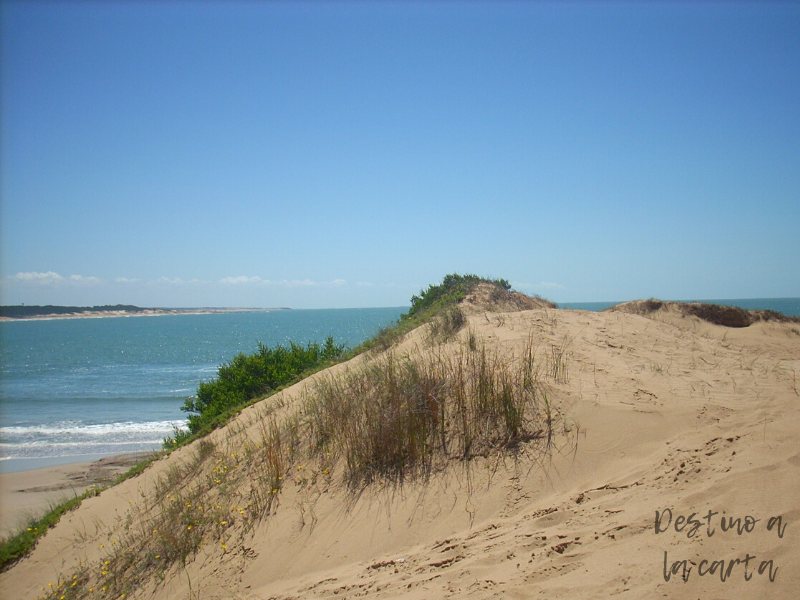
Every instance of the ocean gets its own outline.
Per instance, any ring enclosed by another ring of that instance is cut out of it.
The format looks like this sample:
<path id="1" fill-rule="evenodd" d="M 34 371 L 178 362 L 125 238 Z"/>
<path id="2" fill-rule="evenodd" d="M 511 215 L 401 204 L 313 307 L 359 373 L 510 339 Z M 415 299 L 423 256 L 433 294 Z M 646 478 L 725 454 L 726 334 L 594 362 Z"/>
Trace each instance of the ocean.
<path id="1" fill-rule="evenodd" d="M 258 342 L 268 345 L 322 341 L 329 336 L 352 348 L 375 334 L 381 327 L 393 324 L 408 307 L 389 308 L 307 310 L 128 317 L 5 321 L 0 324 L 0 471 L 7 472 L 116 454 L 159 449 L 164 438 L 185 424 L 186 414 L 180 410 L 183 400 L 196 392 L 199 382 L 215 378 L 218 367 L 240 353 L 256 352 Z"/>
<path id="2" fill-rule="evenodd" d="M 256 352 L 258 342 L 268 345 L 322 341 L 329 335 L 352 348 L 394 322 L 408 307 L 388 308 L 306 310 L 102 318 L 37 320 L 0 322 L 0 471 L 7 472 L 128 452 L 159 449 L 164 438 L 185 425 L 186 415 L 180 409 L 185 398 L 194 395 L 200 382 L 215 378 L 218 367 L 240 352 Z M 783 299 L 711 300 L 716 303 L 775 310 L 800 317 L 800 298 Z M 599 311 L 615 303 L 568 303 L 560 307 Z"/>

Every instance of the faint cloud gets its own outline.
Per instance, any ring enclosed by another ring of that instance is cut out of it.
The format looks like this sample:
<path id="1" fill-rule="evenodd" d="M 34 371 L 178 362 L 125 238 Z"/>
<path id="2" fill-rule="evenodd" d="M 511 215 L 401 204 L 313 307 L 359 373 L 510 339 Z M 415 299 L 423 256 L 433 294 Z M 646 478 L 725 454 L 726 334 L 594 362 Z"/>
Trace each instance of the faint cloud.
<path id="1" fill-rule="evenodd" d="M 61 285 L 84 286 L 90 286 L 99 285 L 105 283 L 103 279 L 92 276 L 72 275 L 68 277 L 64 277 L 59 274 L 52 271 L 46 272 L 21 272 L 9 277 L 5 278 L 5 281 L 10 284 L 37 285 L 44 286 Z"/>
<path id="2" fill-rule="evenodd" d="M 317 282 L 309 279 L 297 280 L 289 280 L 285 279 L 275 281 L 262 278 L 258 276 L 249 277 L 245 276 L 239 276 L 235 277 L 227 277 L 218 281 L 223 285 L 247 285 L 268 286 L 285 287 L 289 288 L 298 287 L 335 287 L 347 285 L 347 281 L 343 279 L 338 279 L 328 282 Z"/>
<path id="3" fill-rule="evenodd" d="M 161 283 L 175 285 L 180 285 L 184 283 L 183 279 L 177 278 L 171 279 L 166 277 L 162 277 L 154 281 L 149 282 L 155 284 Z"/>
<path id="4" fill-rule="evenodd" d="M 162 277 L 154 281 L 150 281 L 147 283 L 151 285 L 156 284 L 163 284 L 179 286 L 184 285 L 195 285 L 209 283 L 202 280 L 196 279 L 186 280 L 179 278 L 174 278 Z"/>
<path id="5" fill-rule="evenodd" d="M 241 276 L 236 277 L 227 277 L 220 280 L 219 283 L 226 285 L 234 285 L 257 284 L 266 285 L 270 283 L 268 280 L 265 280 L 257 276 L 253 277 Z"/>
<path id="6" fill-rule="evenodd" d="M 96 287 L 113 284 L 121 285 L 166 286 L 174 287 L 191 286 L 222 286 L 300 288 L 318 288 L 345 287 L 349 283 L 344 279 L 336 279 L 329 281 L 315 281 L 308 279 L 293 279 L 271 280 L 256 276 L 233 276 L 214 281 L 195 279 L 172 278 L 164 276 L 150 280 L 119 277 L 109 281 L 93 276 L 73 275 L 66 277 L 52 271 L 46 272 L 20 272 L 11 276 L 4 277 L 2 283 L 11 287 L 27 286 L 52 287 Z M 358 286 L 371 286 L 374 284 L 359 282 Z"/>
<path id="7" fill-rule="evenodd" d="M 54 272 L 50 271 L 45 273 L 35 272 L 21 272 L 7 278 L 10 282 L 29 283 L 45 285 L 51 284 L 63 281 L 65 278 Z"/>
<path id="8" fill-rule="evenodd" d="M 357 288 L 358 287 L 374 287 L 375 284 L 374 284 L 370 282 L 362 282 L 360 281 L 356 283 Z"/>

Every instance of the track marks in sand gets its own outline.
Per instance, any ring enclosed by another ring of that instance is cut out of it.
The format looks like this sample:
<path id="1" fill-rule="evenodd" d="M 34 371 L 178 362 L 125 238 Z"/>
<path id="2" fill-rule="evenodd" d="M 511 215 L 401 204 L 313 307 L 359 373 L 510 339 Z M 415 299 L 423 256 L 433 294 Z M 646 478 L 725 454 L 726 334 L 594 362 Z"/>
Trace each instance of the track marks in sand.
<path id="1" fill-rule="evenodd" d="M 713 473 L 725 473 L 731 470 L 731 465 L 736 455 L 736 450 L 731 448 L 740 438 L 739 435 L 725 438 L 714 437 L 700 446 L 687 449 L 671 447 L 662 461 L 662 471 L 651 479 L 659 488 L 679 486 L 697 482 L 698 477 L 702 477 L 701 473 L 707 473 L 706 477 L 711 477 Z M 721 455 L 710 461 L 717 454 Z"/>
<path id="2" fill-rule="evenodd" d="M 629 401 L 621 400 L 619 403 L 632 406 L 634 411 L 640 412 L 651 413 L 655 411 L 655 407 L 659 406 L 663 406 L 663 402 L 659 401 L 658 396 L 654 393 L 639 387 L 633 394 L 633 401 Z"/>

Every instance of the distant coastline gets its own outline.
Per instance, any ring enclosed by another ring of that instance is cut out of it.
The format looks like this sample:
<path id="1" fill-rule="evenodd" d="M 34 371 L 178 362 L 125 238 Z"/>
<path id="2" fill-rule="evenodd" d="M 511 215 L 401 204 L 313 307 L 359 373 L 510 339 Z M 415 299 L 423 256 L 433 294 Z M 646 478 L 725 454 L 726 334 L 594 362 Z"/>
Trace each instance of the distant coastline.
<path id="1" fill-rule="evenodd" d="M 151 316 L 228 313 L 257 312 L 284 310 L 291 310 L 286 307 L 262 308 L 228 308 L 210 307 L 188 308 L 145 308 L 132 305 L 109 305 L 85 307 L 72 306 L 36 305 L 27 306 L 23 305 L 0 306 L 0 321 L 43 320 L 83 318 L 97 318 Z"/>

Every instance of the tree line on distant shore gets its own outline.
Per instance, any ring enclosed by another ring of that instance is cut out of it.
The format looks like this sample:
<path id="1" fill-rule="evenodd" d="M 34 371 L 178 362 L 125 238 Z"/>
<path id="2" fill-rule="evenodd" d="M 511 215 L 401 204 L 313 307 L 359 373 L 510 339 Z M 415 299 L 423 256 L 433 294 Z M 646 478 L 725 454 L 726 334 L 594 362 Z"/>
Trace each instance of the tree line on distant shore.
<path id="1" fill-rule="evenodd" d="M 0 317 L 15 318 L 27 318 L 39 316 L 73 314 L 87 312 L 117 312 L 121 311 L 130 312 L 142 312 L 148 309 L 132 305 L 119 305 L 86 306 L 82 307 L 75 306 L 31 305 L 28 306 L 24 305 L 0 306 Z"/>

